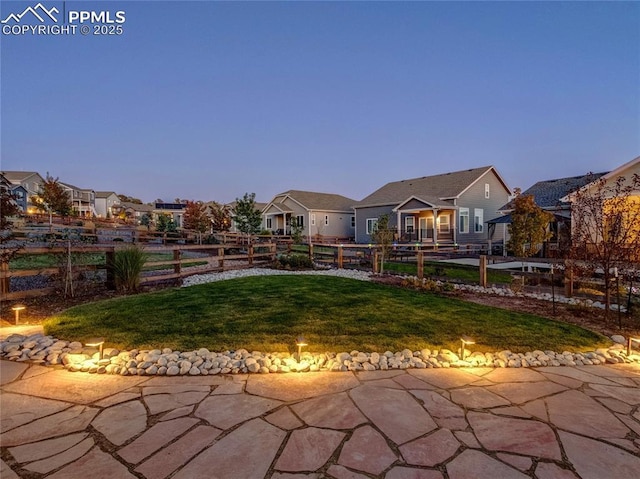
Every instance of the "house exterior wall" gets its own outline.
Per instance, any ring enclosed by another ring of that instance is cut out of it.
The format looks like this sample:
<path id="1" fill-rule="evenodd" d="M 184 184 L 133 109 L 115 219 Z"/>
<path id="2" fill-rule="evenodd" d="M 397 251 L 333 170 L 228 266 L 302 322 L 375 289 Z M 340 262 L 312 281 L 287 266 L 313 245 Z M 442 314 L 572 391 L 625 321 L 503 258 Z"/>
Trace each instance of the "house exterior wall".
<path id="1" fill-rule="evenodd" d="M 307 235 L 316 236 L 316 235 L 327 236 L 332 236 L 342 238 L 354 238 L 355 234 L 355 228 L 351 226 L 354 213 L 348 212 L 311 211 L 307 216 L 309 219 L 308 224 L 305 224 L 305 230 Z M 311 216 L 315 214 L 315 225 L 312 225 Z M 325 224 L 325 215 L 328 219 L 328 224 Z"/>
<path id="2" fill-rule="evenodd" d="M 113 194 L 106 197 L 95 197 L 95 205 L 96 215 L 102 218 L 106 218 L 111 215 L 111 209 L 114 205 L 119 204 L 120 200 L 116 194 Z"/>
<path id="3" fill-rule="evenodd" d="M 489 171 L 460 196 L 457 201 L 458 211 L 453 219 L 456 230 L 457 242 L 461 244 L 483 242 L 488 240 L 488 226 L 486 222 L 499 215 L 498 209 L 509 201 L 509 193 L 504 187 L 500 181 L 492 171 Z M 469 214 L 469 233 L 464 233 L 460 232 L 460 213 L 464 208 L 468 208 Z M 474 209 L 482 209 L 483 223 L 482 232 L 476 232 L 474 226 Z M 485 185 L 489 184 L 489 198 L 485 198 Z"/>
<path id="4" fill-rule="evenodd" d="M 355 239 L 356 243 L 363 243 L 367 244 L 372 242 L 371 236 L 367 232 L 366 228 L 367 224 L 367 219 L 378 218 L 384 214 L 389 214 L 389 226 L 392 228 L 396 228 L 397 215 L 392 211 L 395 205 L 387 205 L 385 206 L 380 206 L 356 208 L 355 210 L 356 222 Z"/>

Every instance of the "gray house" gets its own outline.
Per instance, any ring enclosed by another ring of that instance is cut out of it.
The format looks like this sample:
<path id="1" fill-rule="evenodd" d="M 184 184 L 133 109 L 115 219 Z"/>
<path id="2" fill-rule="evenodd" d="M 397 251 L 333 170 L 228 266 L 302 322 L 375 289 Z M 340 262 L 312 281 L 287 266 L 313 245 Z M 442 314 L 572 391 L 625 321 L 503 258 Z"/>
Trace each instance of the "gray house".
<path id="1" fill-rule="evenodd" d="M 350 198 L 335 194 L 321 193 L 295 190 L 291 190 L 277 195 L 262 209 L 263 223 L 266 229 L 278 234 L 291 234 L 291 219 L 295 218 L 298 225 L 302 225 L 302 236 L 315 238 L 324 237 L 332 237 L 350 239 L 354 237 L 355 227 L 355 218 L 352 206 L 356 201 Z"/>
<path id="2" fill-rule="evenodd" d="M 356 242 L 361 243 L 371 243 L 371 234 L 380 216 L 387 213 L 390 217 L 390 224 L 396 231 L 396 240 L 400 242 L 415 242 L 437 244 L 450 244 L 482 242 L 488 240 L 486 221 L 496 215 L 499 209 L 509 200 L 510 190 L 506 183 L 492 165 L 478 168 L 392 182 L 385 185 L 354 205 L 356 224 Z"/>
<path id="3" fill-rule="evenodd" d="M 25 191 L 19 190 L 26 195 L 25 196 L 24 202 L 25 207 L 24 211 L 29 214 L 37 213 L 39 207 L 30 200 L 35 196 L 38 195 L 44 183 L 44 179 L 38 172 L 22 171 L 1 171 L 2 175 L 6 178 L 6 180 L 16 187 L 20 186 Z"/>
<path id="4" fill-rule="evenodd" d="M 114 213 L 114 207 L 120 204 L 120 200 L 118 196 L 115 192 L 111 191 L 95 191 L 95 207 L 96 213 L 99 218 L 108 218 L 113 217 Z"/>

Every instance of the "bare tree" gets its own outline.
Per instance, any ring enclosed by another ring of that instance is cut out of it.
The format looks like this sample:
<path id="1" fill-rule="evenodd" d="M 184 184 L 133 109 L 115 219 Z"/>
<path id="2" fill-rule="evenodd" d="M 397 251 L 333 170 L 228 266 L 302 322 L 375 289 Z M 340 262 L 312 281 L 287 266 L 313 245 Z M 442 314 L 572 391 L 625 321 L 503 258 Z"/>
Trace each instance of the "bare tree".
<path id="1" fill-rule="evenodd" d="M 640 260 L 640 175 L 634 173 L 630 178 L 622 176 L 614 179 L 599 178 L 570 196 L 572 203 L 572 216 L 570 258 L 584 264 L 593 271 L 601 272 L 604 280 L 605 298 L 605 314 L 607 318 L 610 308 L 610 299 L 616 272 L 632 274 L 634 268 Z"/>
<path id="2" fill-rule="evenodd" d="M 394 237 L 394 230 L 389 227 L 389 214 L 384 214 L 378 218 L 372 232 L 371 237 L 381 252 L 380 274 L 384 273 L 384 264 L 385 260 L 389 255 Z"/>

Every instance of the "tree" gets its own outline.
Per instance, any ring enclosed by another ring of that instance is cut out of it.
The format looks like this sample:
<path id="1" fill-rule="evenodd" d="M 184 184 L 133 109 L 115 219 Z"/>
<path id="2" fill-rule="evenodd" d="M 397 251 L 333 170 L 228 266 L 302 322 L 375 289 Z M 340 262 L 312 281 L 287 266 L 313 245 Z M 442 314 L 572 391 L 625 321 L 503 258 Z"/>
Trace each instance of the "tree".
<path id="1" fill-rule="evenodd" d="M 0 187 L 0 271 L 8 273 L 8 264 L 11 259 L 24 245 L 15 241 L 12 234 L 13 222 L 8 218 L 18 215 L 20 211 L 14 197 L 8 188 Z M 0 278 L 0 293 L 5 294 L 9 292 L 10 279 L 8 276 L 4 278 Z"/>
<path id="2" fill-rule="evenodd" d="M 31 199 L 41 210 L 49 212 L 49 224 L 52 225 L 52 215 L 55 213 L 63 217 L 69 216 L 72 212 L 72 202 L 68 193 L 60 183 L 58 178 L 54 178 L 47 172 L 45 180 L 38 194 Z"/>
<path id="3" fill-rule="evenodd" d="M 214 201 L 209 207 L 210 213 L 210 218 L 212 223 L 212 227 L 214 231 L 228 231 L 231 225 L 231 208 L 227 205 L 220 204 Z"/>
<path id="4" fill-rule="evenodd" d="M 236 204 L 233 211 L 237 228 L 240 232 L 249 235 L 257 234 L 260 232 L 262 223 L 262 215 L 255 205 L 255 193 L 245 193 L 242 199 L 236 198 Z"/>
<path id="5" fill-rule="evenodd" d="M 298 244 L 302 243 L 302 233 L 304 228 L 302 224 L 298 222 L 297 218 L 292 217 L 290 221 L 291 235 L 292 241 L 293 239 L 294 244 Z"/>
<path id="6" fill-rule="evenodd" d="M 177 231 L 177 225 L 172 216 L 167 214 L 159 214 L 158 219 L 156 223 L 156 230 L 159 232 L 167 232 L 169 233 Z"/>
<path id="7" fill-rule="evenodd" d="M 140 220 L 140 224 L 147 227 L 147 231 L 148 229 L 149 231 L 152 224 L 152 217 L 149 213 L 145 213 L 141 216 Z"/>
<path id="8" fill-rule="evenodd" d="M 207 212 L 207 207 L 200 201 L 196 202 L 187 200 L 184 212 L 183 221 L 183 228 L 190 230 L 195 230 L 198 234 L 198 243 L 202 245 L 202 234 L 211 230 L 211 220 Z"/>
<path id="9" fill-rule="evenodd" d="M 640 260 L 640 175 L 635 174 L 630 177 L 621 176 L 612 181 L 602 177 L 571 195 L 572 216 L 570 258 L 587 266 L 591 271 L 602 271 L 605 287 L 605 316 L 608 317 L 611 291 L 614 287 L 615 272 L 632 274 L 633 264 Z"/>
<path id="10" fill-rule="evenodd" d="M 384 264 L 385 260 L 389 255 L 394 237 L 394 230 L 389 226 L 390 218 L 388 214 L 384 214 L 379 217 L 376 222 L 371 235 L 372 241 L 381 249 L 381 255 L 380 274 L 384 273 Z"/>
<path id="11" fill-rule="evenodd" d="M 118 198 L 123 202 L 127 202 L 137 204 L 143 204 L 141 200 L 137 198 L 128 196 L 123 194 L 117 194 Z"/>
<path id="12" fill-rule="evenodd" d="M 513 251 L 514 255 L 519 256 L 524 258 L 536 255 L 541 249 L 544 243 L 550 239 L 552 234 L 549 230 L 548 225 L 554 218 L 553 214 L 545 211 L 536 204 L 532 195 L 518 195 L 514 201 L 514 210 L 511 214 L 512 222 L 509 226 L 510 238 L 507 243 L 507 248 Z"/>

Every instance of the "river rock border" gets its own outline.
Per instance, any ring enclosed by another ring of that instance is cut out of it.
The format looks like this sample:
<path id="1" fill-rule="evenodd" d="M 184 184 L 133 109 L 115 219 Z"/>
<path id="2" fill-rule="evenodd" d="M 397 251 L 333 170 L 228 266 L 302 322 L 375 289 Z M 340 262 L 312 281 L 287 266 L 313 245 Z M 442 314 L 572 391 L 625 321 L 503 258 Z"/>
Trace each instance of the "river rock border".
<path id="1" fill-rule="evenodd" d="M 633 351 L 628 355 L 625 347 L 626 339 L 620 335 L 613 336 L 614 346 L 587 352 L 559 352 L 538 350 L 524 353 L 515 353 L 508 350 L 491 353 L 471 352 L 467 350 L 457 353 L 447 349 L 412 351 L 408 349 L 398 352 L 371 353 L 358 351 L 315 354 L 304 352 L 300 358 L 289 353 L 265 353 L 243 349 L 213 353 L 206 348 L 185 352 L 166 349 L 120 351 L 114 348 L 105 348 L 102 354 L 94 347 L 87 347 L 79 342 L 70 342 L 39 334 L 27 336 L 14 334 L 0 342 L 0 359 L 61 367 L 73 372 L 81 371 L 91 373 L 148 376 L 186 376 L 250 373 L 264 374 L 294 372 L 331 371 L 337 372 L 421 368 L 504 367 L 577 366 L 626 363 L 640 363 L 640 354 Z M 255 268 L 194 276 L 185 281 L 184 287 L 217 281 L 249 276 L 261 276 L 279 274 L 328 275 L 368 281 L 372 278 L 369 273 L 354 270 L 286 271 Z M 508 296 L 524 296 L 545 300 L 544 295 L 514 293 L 504 288 L 481 288 L 477 286 L 456 285 L 456 289 Z"/>

